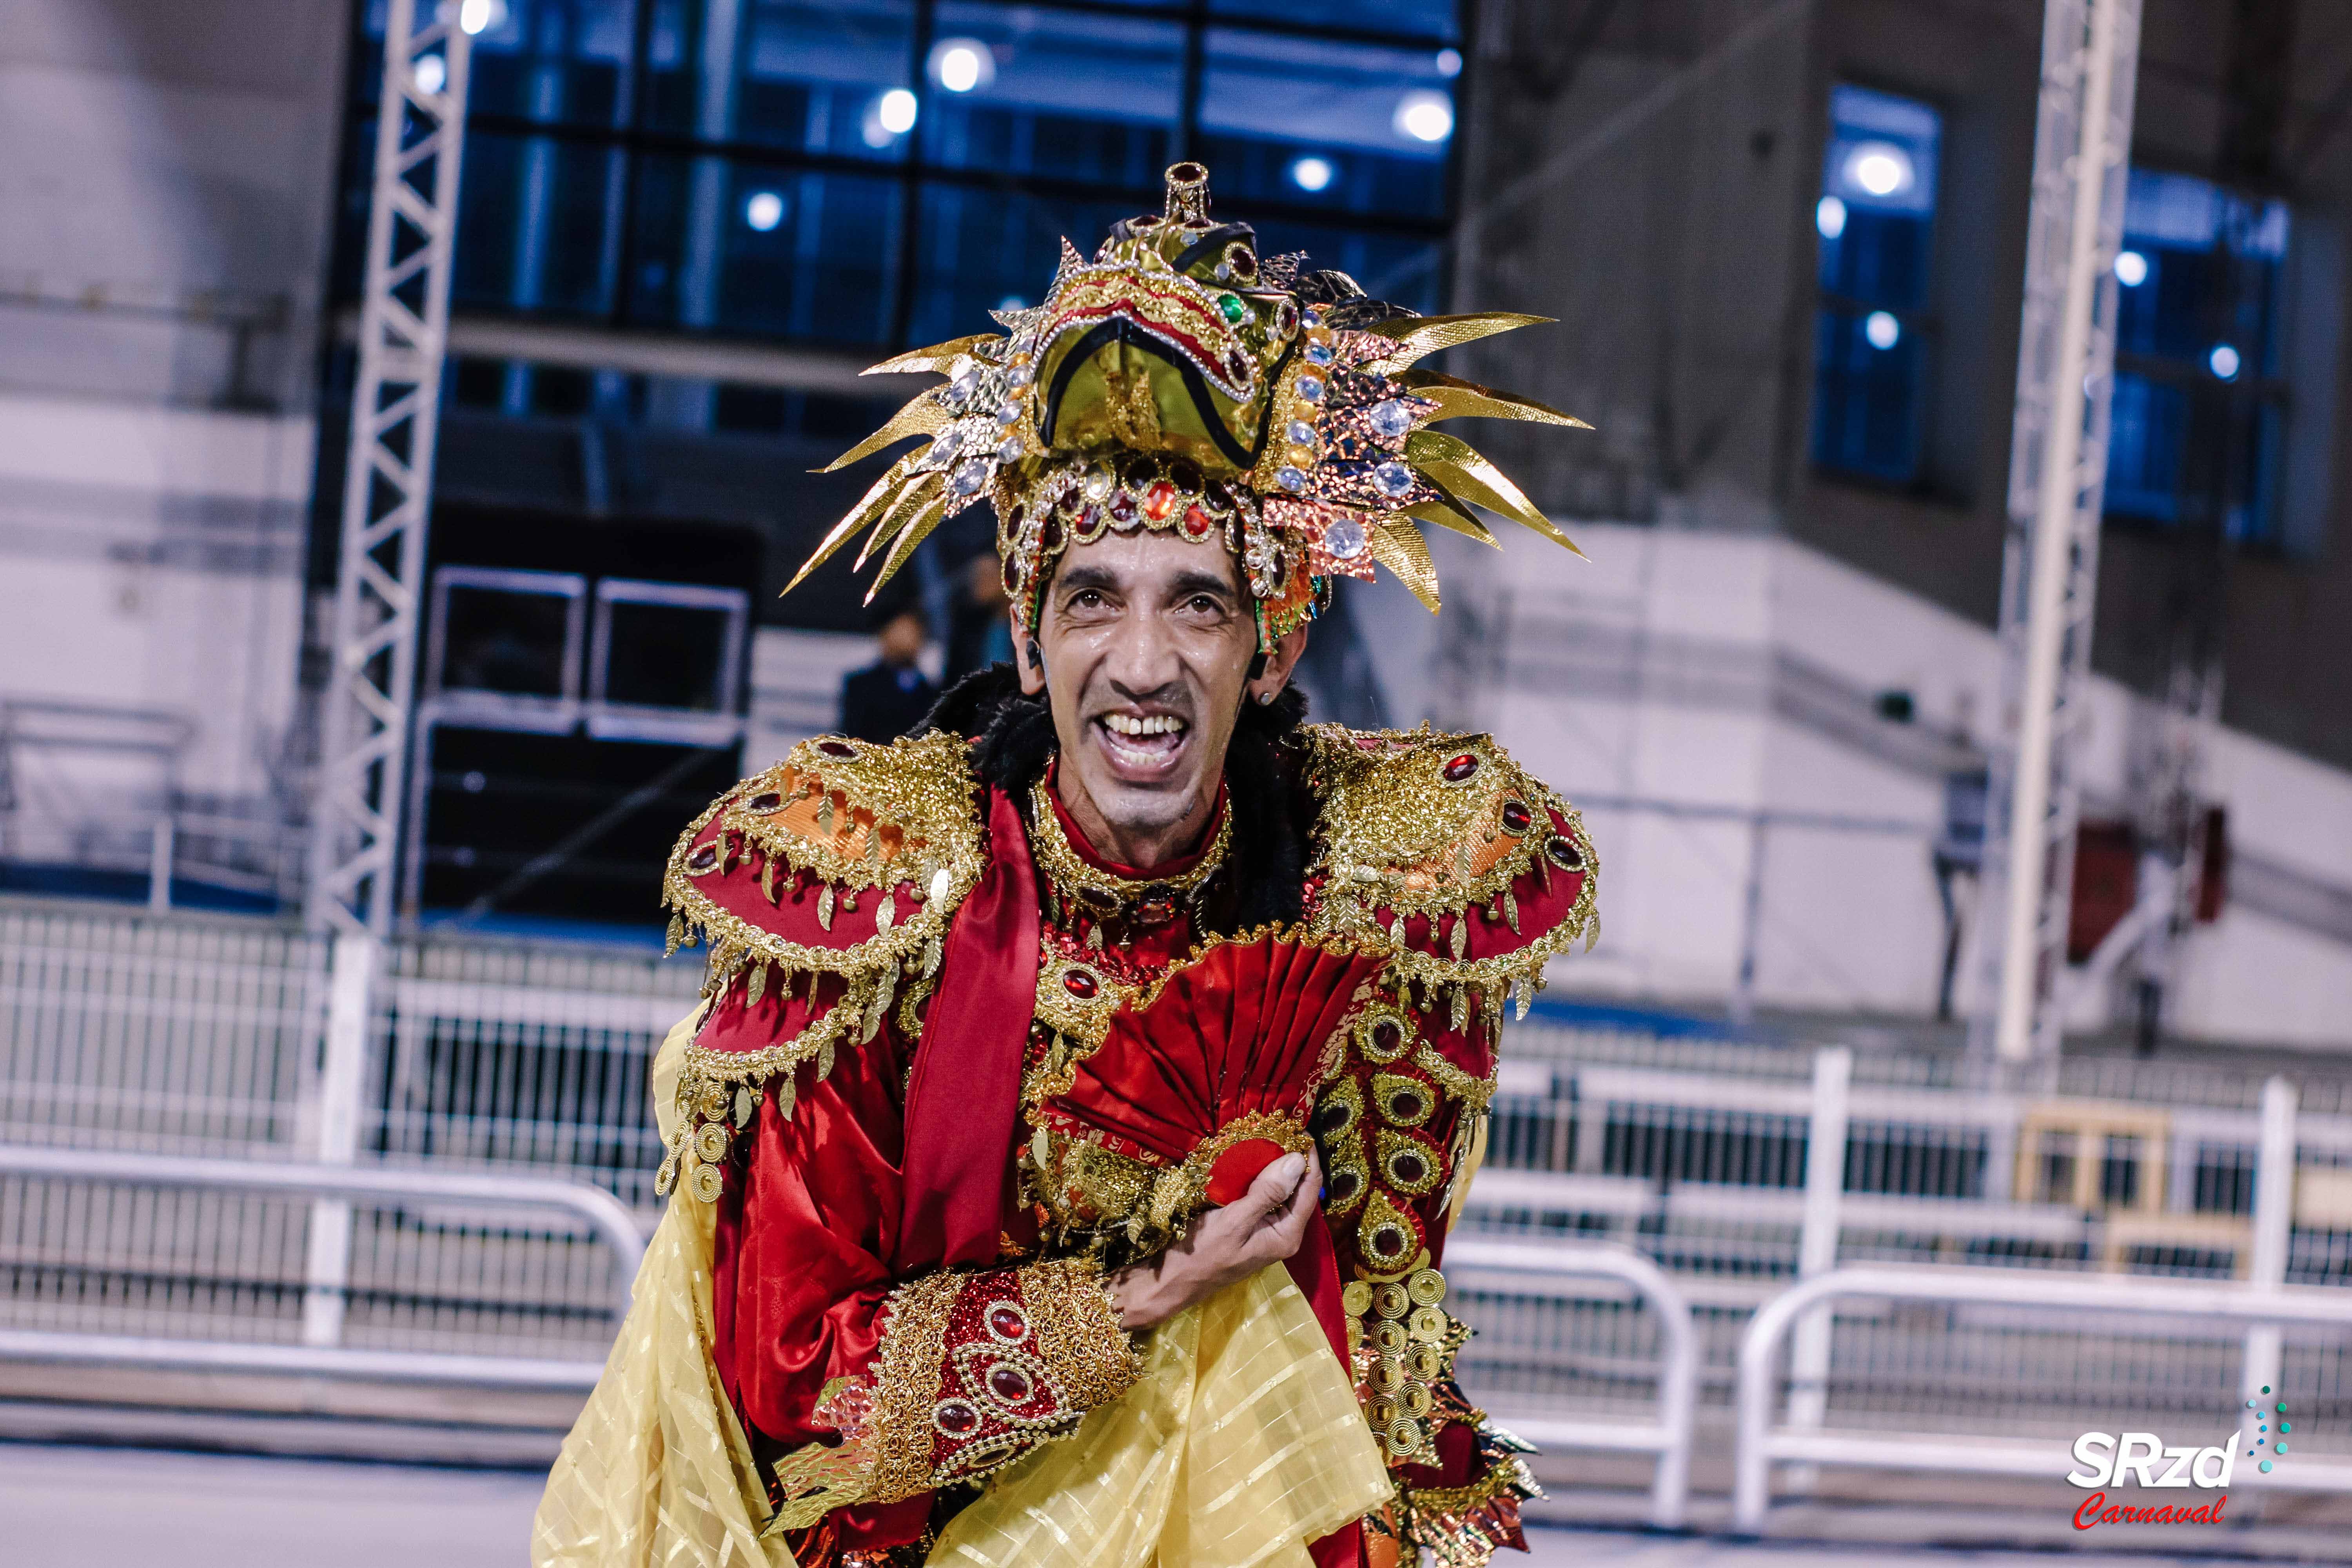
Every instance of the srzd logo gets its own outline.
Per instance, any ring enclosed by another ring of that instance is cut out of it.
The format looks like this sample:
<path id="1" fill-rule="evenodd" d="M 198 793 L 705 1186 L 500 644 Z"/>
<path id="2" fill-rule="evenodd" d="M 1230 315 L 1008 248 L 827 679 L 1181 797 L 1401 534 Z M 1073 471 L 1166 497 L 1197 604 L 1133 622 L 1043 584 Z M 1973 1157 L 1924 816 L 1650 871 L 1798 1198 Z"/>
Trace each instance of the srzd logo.
<path id="1" fill-rule="evenodd" d="M 2066 1476 L 2068 1483 L 2094 1493 L 2074 1512 L 2074 1522 L 2078 1531 L 2113 1523 L 2221 1523 L 2235 1465 L 2241 1457 L 2260 1456 L 2260 1468 L 2267 1474 L 2273 1468 L 2272 1455 L 2284 1455 L 2288 1445 L 2279 1439 L 2291 1429 L 2284 1402 L 2264 1408 L 2272 1389 L 2263 1387 L 2264 1401 L 2247 1401 L 2254 1428 L 2252 1434 L 2242 1428 L 2211 1447 L 2166 1446 L 2156 1434 L 2086 1432 L 2077 1437 L 2071 1452 L 2080 1469 Z M 2194 1489 L 2224 1494 L 2193 1505 L 2189 1500 L 2143 1506 L 2110 1504 L 2105 1488 L 2130 1482 L 2146 1489 Z"/>
<path id="2" fill-rule="evenodd" d="M 2105 1488 L 2131 1481 L 2145 1489 L 2195 1489 L 2226 1492 L 2238 1458 L 2234 1433 L 2213 1447 L 2167 1447 L 2156 1434 L 2141 1432 L 2110 1433 L 2090 1431 L 2076 1437 L 2072 1457 L 2083 1469 L 2066 1475 L 2068 1483 L 2094 1492 L 2074 1512 L 2074 1524 L 2080 1531 L 2108 1523 L 2220 1523 L 2227 1500 L 2226 1494 L 2193 1506 L 2187 1501 L 2137 1507 L 2110 1503 Z"/>

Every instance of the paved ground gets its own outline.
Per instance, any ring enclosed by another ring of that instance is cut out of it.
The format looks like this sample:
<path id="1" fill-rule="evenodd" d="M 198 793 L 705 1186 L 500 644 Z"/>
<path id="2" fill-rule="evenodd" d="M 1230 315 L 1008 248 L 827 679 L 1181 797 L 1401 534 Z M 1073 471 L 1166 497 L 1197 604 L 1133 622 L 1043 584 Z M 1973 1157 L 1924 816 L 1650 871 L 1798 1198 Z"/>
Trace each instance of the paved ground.
<path id="1" fill-rule="evenodd" d="M 258 1568 L 285 1563 L 331 1563 L 333 1568 L 521 1568 L 541 1478 L 529 1471 L 488 1471 L 112 1448 L 0 1443 L 0 1561 L 11 1568 Z M 1721 1541 L 1557 1528 L 1530 1531 L 1532 1559 L 1502 1559 L 1533 1568 L 1861 1568 L 1892 1563 L 1949 1565 L 1953 1568 L 2019 1568 L 2049 1563 L 2049 1553 Z M 2139 1568 L 2244 1559 L 2069 1554 L 2066 1568 Z"/>

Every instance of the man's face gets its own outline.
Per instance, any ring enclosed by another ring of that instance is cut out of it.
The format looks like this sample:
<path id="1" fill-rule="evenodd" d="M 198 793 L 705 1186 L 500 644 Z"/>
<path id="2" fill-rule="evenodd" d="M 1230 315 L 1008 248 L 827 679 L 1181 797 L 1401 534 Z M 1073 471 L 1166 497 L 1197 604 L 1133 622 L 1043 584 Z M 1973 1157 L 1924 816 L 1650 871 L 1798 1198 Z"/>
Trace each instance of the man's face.
<path id="1" fill-rule="evenodd" d="M 1045 660 L 1042 675 L 1022 657 L 1024 689 L 1047 691 L 1061 752 L 1059 794 L 1100 850 L 1132 864 L 1148 865 L 1184 851 L 1181 836 L 1203 826 L 1241 706 L 1253 690 L 1278 690 L 1304 641 L 1303 631 L 1286 640 L 1255 683 L 1248 679 L 1256 634 L 1236 561 L 1223 547 L 1140 530 L 1072 546 L 1060 559 L 1041 608 L 1036 636 Z"/>

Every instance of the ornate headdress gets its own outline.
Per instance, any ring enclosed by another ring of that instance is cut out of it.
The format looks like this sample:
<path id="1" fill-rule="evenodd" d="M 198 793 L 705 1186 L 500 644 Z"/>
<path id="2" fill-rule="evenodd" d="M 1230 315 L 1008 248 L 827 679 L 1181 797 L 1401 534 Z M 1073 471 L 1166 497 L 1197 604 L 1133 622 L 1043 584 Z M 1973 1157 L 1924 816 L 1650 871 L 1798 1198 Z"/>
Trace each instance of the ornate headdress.
<path id="1" fill-rule="evenodd" d="M 908 352 L 867 371 L 946 374 L 825 472 L 918 435 L 930 439 L 897 461 L 822 541 L 793 584 L 866 529 L 857 566 L 878 555 L 877 589 L 943 519 L 985 496 L 997 515 L 996 544 L 1019 637 L 1029 635 L 1057 555 L 1108 531 L 1160 530 L 1222 542 L 1242 560 L 1263 649 L 1328 605 L 1333 575 L 1370 578 L 1384 563 L 1433 612 L 1440 605 L 1435 572 L 1417 523 L 1430 522 L 1494 544 L 1470 503 L 1516 521 L 1574 552 L 1575 544 L 1486 459 L 1457 438 L 1426 427 L 1446 418 L 1482 416 L 1584 427 L 1584 422 L 1537 403 L 1412 365 L 1430 353 L 1548 319 L 1502 311 L 1429 318 L 1370 299 L 1344 273 L 1305 270 L 1303 255 L 1260 260 L 1250 226 L 1210 219 L 1205 169 L 1185 162 L 1167 171 L 1166 213 L 1121 221 L 1088 263 L 1065 239 L 1061 265 L 1040 306 L 992 312 L 1005 329 Z"/>

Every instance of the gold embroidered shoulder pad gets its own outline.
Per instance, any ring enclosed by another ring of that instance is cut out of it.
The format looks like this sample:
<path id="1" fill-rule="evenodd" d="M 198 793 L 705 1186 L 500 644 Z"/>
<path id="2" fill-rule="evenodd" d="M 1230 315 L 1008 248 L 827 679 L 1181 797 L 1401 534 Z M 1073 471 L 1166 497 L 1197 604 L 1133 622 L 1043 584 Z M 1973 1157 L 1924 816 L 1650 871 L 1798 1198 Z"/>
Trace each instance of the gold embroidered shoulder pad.
<path id="1" fill-rule="evenodd" d="M 1313 926 L 1334 934 L 1384 937 L 1395 951 L 1398 977 L 1453 994 L 1456 1014 L 1472 1005 L 1496 1017 L 1513 993 L 1524 1012 L 1549 959 L 1583 935 L 1588 944 L 1596 937 L 1597 861 L 1578 812 L 1523 769 L 1491 737 L 1418 731 L 1355 731 L 1331 724 L 1309 727 L 1310 780 L 1320 803 L 1317 860 L 1310 873 Z"/>
<path id="2" fill-rule="evenodd" d="M 982 874 L 982 837 L 964 742 L 936 732 L 883 746 L 824 736 L 797 745 L 782 763 L 732 787 L 691 824 L 675 846 L 664 880 L 670 949 L 698 940 L 710 946 L 706 993 L 720 1006 L 761 1011 L 758 1027 L 726 1029 L 729 1049 L 710 1045 L 711 1015 L 687 1057 L 677 1090 L 682 1115 L 657 1191 L 676 1182 L 712 1197 L 730 1136 L 725 1122 L 747 1123 L 759 1089 L 773 1079 L 787 1115 L 797 1066 L 814 1058 L 819 1080 L 829 1075 L 837 1044 L 872 1040 L 895 1001 L 916 1006 L 939 973 L 947 922 Z"/>

